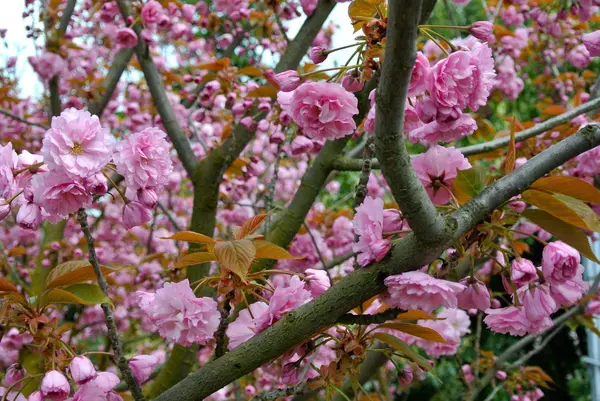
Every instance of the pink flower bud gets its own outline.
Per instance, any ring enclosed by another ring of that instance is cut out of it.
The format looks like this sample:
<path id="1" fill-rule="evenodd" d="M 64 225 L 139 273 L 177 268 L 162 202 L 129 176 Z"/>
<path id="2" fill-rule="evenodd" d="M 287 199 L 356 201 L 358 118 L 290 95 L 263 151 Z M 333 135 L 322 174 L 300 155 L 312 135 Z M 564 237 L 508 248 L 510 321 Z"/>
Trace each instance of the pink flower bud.
<path id="1" fill-rule="evenodd" d="M 379 262 L 386 256 L 389 251 L 391 247 L 390 241 L 386 239 L 382 239 L 369 243 L 369 247 L 374 255 L 376 261 Z"/>
<path id="2" fill-rule="evenodd" d="M 98 173 L 93 176 L 85 180 L 85 186 L 87 190 L 91 193 L 95 195 L 105 195 L 108 189 L 108 185 L 106 177 L 102 173 Z"/>
<path id="3" fill-rule="evenodd" d="M 159 359 L 153 355 L 137 355 L 130 359 L 128 363 L 130 368 L 138 383 L 143 383 L 149 379 L 152 373 L 156 367 L 159 363 Z"/>
<path id="4" fill-rule="evenodd" d="M 42 221 L 42 217 L 41 208 L 37 204 L 33 203 L 27 203 L 20 208 L 17 214 L 16 221 L 19 226 L 25 229 L 36 230 L 40 225 Z"/>
<path id="5" fill-rule="evenodd" d="M 77 384 L 83 384 L 98 376 L 95 368 L 91 361 L 85 356 L 78 356 L 73 358 L 69 366 L 70 371 L 73 381 Z"/>
<path id="6" fill-rule="evenodd" d="M 130 229 L 148 222 L 152 219 L 152 211 L 140 203 L 135 201 L 133 201 L 126 204 L 123 210 L 123 223 L 126 229 Z"/>
<path id="7" fill-rule="evenodd" d="M 146 188 L 141 188 L 137 190 L 137 200 L 144 206 L 151 209 L 155 208 L 158 202 L 158 195 L 154 189 Z"/>
<path id="8" fill-rule="evenodd" d="M 467 287 L 457 296 L 458 303 L 458 307 L 462 309 L 470 309 L 474 308 L 483 311 L 491 307 L 490 295 L 488 290 L 484 283 L 475 278 L 467 277 L 459 282 Z"/>
<path id="9" fill-rule="evenodd" d="M 123 401 L 123 398 L 118 394 L 112 391 L 108 393 L 106 401 Z"/>
<path id="10" fill-rule="evenodd" d="M 582 37 L 582 41 L 584 45 L 588 51 L 591 57 L 596 57 L 600 56 L 600 30 L 590 33 L 584 34 Z"/>
<path id="11" fill-rule="evenodd" d="M 0 221 L 7 217 L 10 213 L 11 211 L 11 205 L 6 203 L 6 199 L 2 198 L 0 198 Z"/>
<path id="12" fill-rule="evenodd" d="M 342 80 L 341 84 L 343 88 L 350 92 L 356 92 L 362 90 L 364 86 L 364 82 L 361 78 L 358 70 L 353 70 L 345 75 Z"/>
<path id="13" fill-rule="evenodd" d="M 414 377 L 413 374 L 413 370 L 410 366 L 406 365 L 405 365 L 402 370 L 398 372 L 398 378 L 400 383 L 404 386 L 408 385 L 412 383 Z"/>
<path id="14" fill-rule="evenodd" d="M 41 386 L 41 392 L 43 397 L 50 400 L 55 401 L 62 401 L 66 399 L 69 395 L 70 391 L 70 386 L 67 379 L 60 371 L 53 370 L 46 373 L 42 381 Z"/>
<path id="15" fill-rule="evenodd" d="M 507 378 L 507 373 L 504 371 L 500 370 L 495 373 L 495 377 L 499 380 L 503 381 L 504 380 Z"/>
<path id="16" fill-rule="evenodd" d="M 328 55 L 327 50 L 324 46 L 316 46 L 311 48 L 310 53 L 310 57 L 313 63 L 318 64 L 322 63 L 326 60 Z"/>
<path id="17" fill-rule="evenodd" d="M 27 372 L 25 368 L 19 364 L 16 363 L 9 366 L 6 372 L 4 379 L 4 384 L 7 386 L 12 386 L 27 375 Z"/>
<path id="18" fill-rule="evenodd" d="M 298 73 L 294 70 L 289 70 L 277 74 L 273 77 L 276 82 L 279 86 L 282 92 L 290 92 L 296 89 L 301 83 L 301 78 Z"/>
<path id="19" fill-rule="evenodd" d="M 251 117 L 250 116 L 246 116 L 240 121 L 240 125 L 241 124 L 247 128 L 251 132 L 256 130 L 257 126 L 257 122 Z"/>
<path id="20" fill-rule="evenodd" d="M 325 270 L 309 269 L 305 269 L 306 280 L 308 283 L 309 289 L 313 298 L 317 297 L 329 289 L 331 285 L 329 278 Z"/>
<path id="21" fill-rule="evenodd" d="M 294 138 L 291 144 L 291 154 L 295 156 L 303 154 L 310 152 L 313 148 L 313 141 L 308 138 L 304 136 L 299 135 Z"/>
<path id="22" fill-rule="evenodd" d="M 518 299 L 524 310 L 526 318 L 531 322 L 536 323 L 548 317 L 558 309 L 558 307 L 550 292 L 550 288 L 548 284 L 531 287 L 523 286 L 517 291 Z"/>
<path id="23" fill-rule="evenodd" d="M 537 275 L 536 268 L 530 260 L 523 258 L 513 260 L 510 279 L 515 284 L 518 289 L 532 281 L 537 279 Z M 512 286 L 509 286 L 509 288 L 505 288 L 507 292 L 512 293 Z"/>
<path id="24" fill-rule="evenodd" d="M 493 31 L 494 26 L 491 22 L 487 21 L 478 21 L 470 25 L 469 31 L 474 37 L 482 41 L 490 42 L 494 40 Z"/>
<path id="25" fill-rule="evenodd" d="M 273 144 L 279 144 L 284 142 L 285 140 L 285 136 L 282 131 L 277 131 L 270 137 L 269 142 Z"/>
<path id="26" fill-rule="evenodd" d="M 383 233 L 388 233 L 402 230 L 403 226 L 403 219 L 402 214 L 399 210 L 395 209 L 384 209 L 383 212 Z"/>

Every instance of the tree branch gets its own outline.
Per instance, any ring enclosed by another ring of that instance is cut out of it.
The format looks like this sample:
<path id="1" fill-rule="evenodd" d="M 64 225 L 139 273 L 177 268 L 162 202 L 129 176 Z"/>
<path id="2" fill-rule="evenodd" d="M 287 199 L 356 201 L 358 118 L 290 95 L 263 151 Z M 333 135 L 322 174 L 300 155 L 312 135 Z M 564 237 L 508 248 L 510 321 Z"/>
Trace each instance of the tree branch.
<path id="1" fill-rule="evenodd" d="M 58 38 L 62 37 L 66 31 L 73 14 L 76 4 L 77 0 L 68 0 L 64 10 L 60 19 L 58 30 Z"/>
<path id="2" fill-rule="evenodd" d="M 444 236 L 446 228 L 445 221 L 436 209 L 411 165 L 410 157 L 406 148 L 403 130 L 406 99 L 409 84 L 416 55 L 415 45 L 423 0 L 390 1 L 388 14 L 387 39 L 380 81 L 376 95 L 375 142 L 377 156 L 384 176 L 400 209 L 417 237 L 424 241 L 436 242 Z"/>
<path id="3" fill-rule="evenodd" d="M 250 400 L 253 401 L 269 401 L 276 400 L 280 398 L 289 396 L 294 395 L 301 395 L 306 393 L 310 391 L 308 383 L 302 382 L 295 386 L 271 391 L 258 395 Z"/>
<path id="4" fill-rule="evenodd" d="M 32 122 L 18 116 L 7 110 L 3 109 L 0 108 L 0 114 L 6 115 L 7 116 L 15 120 L 28 125 L 41 128 L 46 130 L 50 128 L 48 125 Z"/>
<path id="5" fill-rule="evenodd" d="M 566 112 L 554 117 L 548 119 L 528 129 L 526 129 L 515 134 L 515 138 L 516 142 L 520 142 L 548 131 L 562 124 L 568 123 L 574 118 L 589 111 L 596 109 L 600 106 L 600 98 L 589 101 Z M 511 137 L 503 137 L 484 143 L 458 148 L 465 156 L 469 156 L 477 154 L 484 153 L 508 146 Z"/>
<path id="6" fill-rule="evenodd" d="M 219 310 L 221 319 L 217 330 L 215 334 L 216 341 L 215 352 L 215 358 L 218 358 L 224 355 L 227 351 L 226 331 L 229 325 L 229 316 L 231 309 L 231 302 L 235 295 L 235 291 L 231 290 L 224 298 L 223 306 Z"/>
<path id="7" fill-rule="evenodd" d="M 123 73 L 127 67 L 134 53 L 134 48 L 128 48 L 126 49 L 121 49 L 115 56 L 112 61 L 106 77 L 100 87 L 100 99 L 96 102 L 92 102 L 88 107 L 88 111 L 92 114 L 100 117 L 112 97 L 113 94 Z"/>
<path id="8" fill-rule="evenodd" d="M 178 156 L 190 178 L 194 183 L 198 161 L 192 149 L 188 139 L 178 123 L 177 118 L 167 96 L 166 90 L 161 77 L 153 61 L 148 47 L 141 38 L 141 26 L 137 24 L 133 26 L 138 38 L 138 42 L 135 48 L 135 52 L 147 83 L 155 106 L 161 118 L 163 124 L 171 141 L 177 152 Z M 132 16 L 132 12 L 125 0 L 119 0 L 118 5 L 122 15 L 125 20 L 130 16 Z"/>
<path id="9" fill-rule="evenodd" d="M 286 315 L 281 320 L 218 359 L 212 361 L 156 398 L 157 401 L 200 400 L 310 338 L 317 332 L 336 324 L 347 312 L 385 290 L 383 279 L 389 275 L 417 269 L 433 261 L 467 231 L 482 220 L 500 204 L 512 197 L 517 189 L 522 189 L 545 174 L 576 155 L 600 144 L 600 129 L 594 125 L 593 129 L 586 128 L 541 153 L 506 177 L 492 184 L 462 209 L 453 214 L 457 227 L 451 231 L 439 242 L 425 244 L 410 233 L 394 245 L 388 257 L 381 262 L 356 271 L 345 277 L 320 296 Z M 496 196 L 505 196 L 500 202 Z M 556 156 L 565 151 L 565 156 Z M 471 212 L 475 216 L 467 217 Z"/>
<path id="10" fill-rule="evenodd" d="M 112 350 L 118 367 L 133 396 L 134 400 L 141 401 L 145 400 L 140 387 L 129 366 L 123 352 L 123 348 L 111 307 L 110 303 L 102 303 L 101 307 L 104 313 Z M 108 285 L 101 270 L 95 251 L 94 240 L 88 226 L 86 210 L 82 208 L 77 213 L 77 220 L 80 225 L 88 246 L 88 259 L 94 270 L 100 287 L 103 293 L 108 297 Z"/>

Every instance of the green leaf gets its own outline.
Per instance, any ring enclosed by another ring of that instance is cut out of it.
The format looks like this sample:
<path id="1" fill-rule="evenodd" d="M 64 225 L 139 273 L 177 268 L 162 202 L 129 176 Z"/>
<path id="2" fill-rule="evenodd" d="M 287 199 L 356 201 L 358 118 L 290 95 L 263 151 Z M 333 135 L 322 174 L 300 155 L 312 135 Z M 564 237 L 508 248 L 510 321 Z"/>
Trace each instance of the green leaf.
<path id="1" fill-rule="evenodd" d="M 588 238 L 583 231 L 563 221 L 540 209 L 527 209 L 522 214 L 522 216 L 549 232 L 555 237 L 573 247 L 589 259 L 599 263 L 600 261 L 593 252 L 590 246 Z"/>
<path id="2" fill-rule="evenodd" d="M 479 166 L 476 166 L 467 170 L 459 170 L 457 176 L 454 181 L 452 186 L 452 190 L 459 203 L 463 204 L 479 194 L 484 189 L 486 182 L 486 170 Z"/>
<path id="3" fill-rule="evenodd" d="M 86 261 L 71 261 L 57 265 L 49 274 L 46 279 L 46 287 L 47 289 L 62 287 L 92 280 L 97 282 L 97 277 L 93 268 L 89 261 L 85 260 Z M 101 271 L 105 276 L 117 270 L 105 266 L 100 266 Z"/>
<path id="4" fill-rule="evenodd" d="M 400 352 L 412 361 L 418 364 L 424 370 L 429 372 L 432 368 L 428 361 L 427 361 L 422 357 L 414 351 L 404 342 L 398 338 L 393 336 L 386 333 L 378 333 L 380 332 L 374 334 L 374 337 L 386 343 L 396 350 Z"/>
<path id="5" fill-rule="evenodd" d="M 110 300 L 102 291 L 98 285 L 94 284 L 76 284 L 62 289 L 58 288 L 52 289 L 43 295 L 42 304 L 70 304 L 93 305 L 105 303 L 113 304 Z"/>

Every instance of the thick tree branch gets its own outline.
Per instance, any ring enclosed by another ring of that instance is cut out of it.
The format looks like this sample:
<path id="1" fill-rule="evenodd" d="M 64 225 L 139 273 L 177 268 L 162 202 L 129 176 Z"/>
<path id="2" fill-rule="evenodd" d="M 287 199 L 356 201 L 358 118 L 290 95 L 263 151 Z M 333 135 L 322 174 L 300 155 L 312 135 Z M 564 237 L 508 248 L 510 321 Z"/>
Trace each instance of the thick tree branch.
<path id="1" fill-rule="evenodd" d="M 15 120 L 28 125 L 41 128 L 44 129 L 49 129 L 48 125 L 38 123 L 30 121 L 27 120 L 18 116 L 7 110 L 3 109 L 0 108 L 0 114 L 6 115 L 7 116 Z"/>
<path id="2" fill-rule="evenodd" d="M 385 60 L 382 67 L 380 83 L 377 89 L 376 98 L 375 143 L 377 157 L 380 163 L 382 172 L 400 209 L 417 236 L 424 241 L 437 242 L 444 236 L 446 229 L 445 221 L 437 211 L 412 167 L 406 145 L 403 131 L 406 97 L 416 55 L 415 45 L 423 0 L 405 0 L 389 2 L 387 33 L 387 41 L 385 49 Z"/>
<path id="3" fill-rule="evenodd" d="M 118 367 L 133 396 L 134 400 L 139 401 L 144 401 L 145 399 L 142 393 L 140 386 L 132 372 L 124 355 L 122 343 L 120 338 L 110 303 L 102 303 L 101 307 L 104 313 L 112 350 Z M 108 297 L 108 285 L 103 275 L 96 255 L 93 237 L 88 226 L 86 209 L 80 209 L 77 213 L 77 219 L 88 245 L 89 261 L 93 268 L 97 278 L 98 283 L 103 293 Z"/>
<path id="4" fill-rule="evenodd" d="M 589 111 L 596 109 L 600 106 L 600 98 L 589 101 L 566 112 L 554 117 L 548 119 L 528 129 L 526 129 L 515 134 L 515 141 L 520 142 L 538 135 L 550 130 L 562 124 L 568 123 L 574 118 Z M 507 146 L 510 140 L 510 137 L 503 137 L 485 143 L 459 148 L 458 149 L 466 156 L 489 152 Z"/>
<path id="5" fill-rule="evenodd" d="M 58 33 L 58 38 L 62 37 L 65 33 L 67 29 L 75 9 L 76 4 L 77 0 L 68 0 L 68 1 L 62 14 L 59 22 Z"/>
<path id="6" fill-rule="evenodd" d="M 112 61 L 106 77 L 100 87 L 99 100 L 90 104 L 88 108 L 89 112 L 100 117 L 112 97 L 113 94 L 123 73 L 127 67 L 134 53 L 134 48 L 128 48 L 126 49 L 121 49 L 115 56 Z"/>
<path id="7" fill-rule="evenodd" d="M 541 153 L 511 174 L 491 185 L 462 209 L 453 214 L 457 227 L 451 231 L 440 242 L 424 244 L 411 233 L 397 243 L 385 260 L 354 272 L 344 278 L 319 297 L 286 315 L 278 322 L 220 358 L 210 362 L 204 367 L 157 397 L 157 401 L 201 400 L 229 383 L 250 372 L 308 339 L 316 333 L 335 324 L 350 310 L 385 290 L 383 279 L 389 275 L 417 269 L 430 263 L 472 227 L 481 221 L 499 205 L 537 179 L 574 156 L 600 144 L 600 129 L 596 126 L 583 130 Z M 566 156 L 557 157 L 557 154 L 565 151 Z M 474 217 L 467 217 L 472 212 Z"/>
<path id="8" fill-rule="evenodd" d="M 178 156 L 190 178 L 194 180 L 196 172 L 198 161 L 192 149 L 188 139 L 178 123 L 177 118 L 167 96 L 166 90 L 161 76 L 156 67 L 152 59 L 149 48 L 141 38 L 141 26 L 137 24 L 133 26 L 138 38 L 138 42 L 135 48 L 135 52 L 147 83 L 155 106 L 161 118 L 163 124 L 171 141 L 177 152 Z M 124 19 L 132 15 L 132 11 L 125 0 L 118 0 L 119 8 Z"/>

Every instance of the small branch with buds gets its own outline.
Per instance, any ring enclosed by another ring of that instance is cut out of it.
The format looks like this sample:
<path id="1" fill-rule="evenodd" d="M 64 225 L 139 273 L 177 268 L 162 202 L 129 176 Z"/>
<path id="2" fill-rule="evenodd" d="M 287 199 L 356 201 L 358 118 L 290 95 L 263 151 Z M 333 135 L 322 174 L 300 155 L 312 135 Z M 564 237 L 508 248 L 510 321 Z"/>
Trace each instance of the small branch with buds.
<path id="1" fill-rule="evenodd" d="M 236 291 L 232 290 L 224 296 L 223 306 L 219 308 L 221 319 L 217 330 L 215 334 L 216 341 L 215 352 L 215 359 L 220 357 L 224 355 L 227 351 L 227 344 L 226 331 L 229 325 L 229 316 L 231 309 L 231 302 L 235 296 L 235 292 Z"/>
<path id="2" fill-rule="evenodd" d="M 118 331 L 110 304 L 104 302 L 101 306 L 104 312 L 107 327 L 113 353 L 118 367 L 133 396 L 134 400 L 139 401 L 145 401 L 145 399 L 140 386 L 133 374 L 124 355 L 122 343 Z M 94 270 L 100 287 L 103 293 L 108 297 L 108 285 L 101 270 L 95 251 L 94 240 L 89 228 L 85 209 L 82 208 L 77 211 L 77 220 L 81 227 L 83 233 L 88 245 L 88 250 L 89 254 L 88 259 Z"/>

